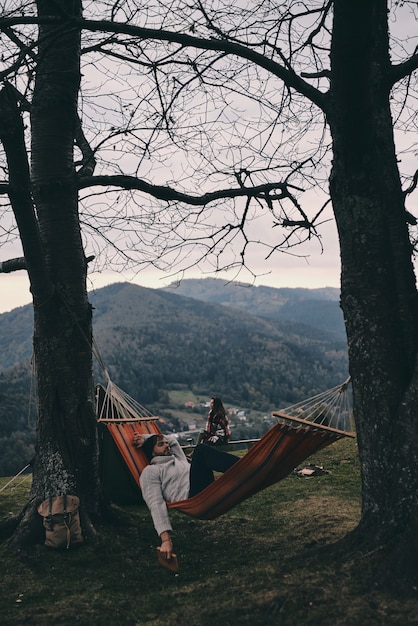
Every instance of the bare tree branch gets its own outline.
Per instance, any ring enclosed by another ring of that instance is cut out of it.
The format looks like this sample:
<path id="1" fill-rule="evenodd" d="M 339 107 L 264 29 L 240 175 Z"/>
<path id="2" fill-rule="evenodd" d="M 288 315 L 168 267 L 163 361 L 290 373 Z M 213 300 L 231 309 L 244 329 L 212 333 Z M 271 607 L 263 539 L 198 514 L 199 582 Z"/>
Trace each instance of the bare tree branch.
<path id="1" fill-rule="evenodd" d="M 289 189 L 302 190 L 295 186 L 285 183 L 271 183 L 250 187 L 242 187 L 235 189 L 224 189 L 206 193 L 200 196 L 195 196 L 177 191 L 167 186 L 154 185 L 143 180 L 128 176 L 105 176 L 83 177 L 78 180 L 78 189 L 88 188 L 95 186 L 114 186 L 126 189 L 134 189 L 145 192 L 154 197 L 161 200 L 183 202 L 193 206 L 203 206 L 220 199 L 244 197 L 264 198 L 273 191 L 280 190 L 280 195 L 275 194 L 275 199 L 282 199 L 289 196 Z"/>
<path id="2" fill-rule="evenodd" d="M 78 117 L 75 136 L 75 140 L 76 144 L 79 148 L 82 154 L 81 168 L 78 171 L 78 177 L 92 176 L 96 166 L 96 161 L 93 149 L 91 147 L 83 131 L 82 125 L 80 120 Z M 75 163 L 75 167 L 79 164 Z"/>
<path id="3" fill-rule="evenodd" d="M 20 270 L 26 270 L 26 263 L 24 257 L 16 258 L 1 262 L 0 263 L 0 273 L 9 273 Z"/>
<path id="4" fill-rule="evenodd" d="M 9 197 L 18 226 L 32 288 L 36 287 L 38 293 L 41 299 L 47 298 L 51 290 L 51 285 L 47 277 L 45 262 L 38 225 L 30 191 L 30 182 L 29 167 L 24 139 L 24 130 L 22 118 L 16 101 L 16 90 L 12 88 L 7 83 L 0 92 L 0 137 L 6 154 L 9 171 Z"/>
<path id="5" fill-rule="evenodd" d="M 410 185 L 408 188 L 404 190 L 404 196 L 410 195 L 417 187 L 418 183 L 418 169 L 414 174 Z"/>
<path id="6" fill-rule="evenodd" d="M 397 65 L 392 65 L 389 77 L 391 86 L 393 85 L 402 79 L 412 74 L 416 70 L 418 69 L 418 53 L 416 53 L 404 62 Z"/>
<path id="7" fill-rule="evenodd" d="M 185 47 L 224 52 L 248 60 L 283 80 L 288 86 L 305 96 L 323 110 L 326 110 L 327 96 L 300 78 L 295 72 L 247 46 L 224 39 L 209 39 L 161 29 L 144 28 L 128 24 L 123 24 L 111 22 L 77 19 L 72 19 L 71 24 L 75 27 L 93 32 L 108 32 L 131 35 L 138 38 L 175 43 Z M 6 18 L 0 19 L 0 29 L 6 27 L 18 24 L 54 24 L 58 26 L 62 24 L 62 20 L 53 17 L 41 18 L 23 18 Z"/>

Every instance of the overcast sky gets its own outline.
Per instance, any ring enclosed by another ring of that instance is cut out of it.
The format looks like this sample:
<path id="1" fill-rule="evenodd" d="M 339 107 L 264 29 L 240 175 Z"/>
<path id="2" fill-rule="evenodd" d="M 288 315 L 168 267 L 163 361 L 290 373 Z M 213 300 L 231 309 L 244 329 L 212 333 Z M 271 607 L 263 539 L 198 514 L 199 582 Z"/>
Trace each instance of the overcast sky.
<path id="1" fill-rule="evenodd" d="M 316 288 L 330 286 L 339 288 L 340 276 L 340 266 L 337 237 L 334 224 L 330 222 L 322 228 L 324 250 L 322 254 L 317 241 L 293 249 L 293 254 L 278 253 L 266 261 L 263 249 L 254 250 L 249 261 L 253 272 L 260 275 L 254 281 L 254 285 L 264 285 L 272 287 L 297 287 Z M 125 274 L 105 272 L 88 275 L 88 290 L 97 289 L 112 283 L 126 281 L 150 288 L 161 288 L 175 281 L 178 277 L 174 274 L 167 274 L 146 268 L 136 276 L 131 272 Z M 0 274 L 0 314 L 32 302 L 25 270 L 9 274 Z M 235 272 L 228 275 L 211 273 L 191 270 L 183 278 L 203 278 L 211 276 L 228 280 L 238 280 L 249 283 L 253 281 L 251 275 L 243 273 L 236 277 Z M 18 247 L 10 249 L 9 253 L 2 249 L 1 261 L 21 255 Z"/>
<path id="2" fill-rule="evenodd" d="M 183 278 L 201 278 L 213 276 L 227 280 L 234 280 L 279 288 L 284 287 L 294 287 L 316 288 L 329 286 L 340 287 L 340 262 L 336 229 L 333 222 L 329 222 L 321 228 L 323 251 L 316 240 L 292 250 L 294 255 L 277 253 L 265 261 L 266 250 L 261 248 L 251 250 L 247 263 L 257 277 L 254 281 L 250 273 L 241 273 L 238 277 L 235 272 L 227 275 L 210 273 L 211 268 L 207 266 L 198 271 L 190 270 Z M 128 273 L 113 273 L 89 274 L 88 290 L 97 289 L 115 282 L 127 281 L 147 287 L 154 288 L 164 287 L 177 279 L 178 275 L 148 270 L 144 270 L 138 274 Z M 31 302 L 28 279 L 24 270 L 10 274 L 0 274 L 0 314 Z M 398 27 L 404 35 L 405 31 L 409 36 L 408 41 L 412 47 L 416 42 L 416 23 L 412 24 L 413 20 L 399 21 Z M 4 261 L 22 254 L 18 246 L 10 246 L 9 249 L 2 247 L 0 261 Z M 411 161 L 411 172 L 416 170 L 416 159 L 408 145 L 402 146 L 402 138 L 397 137 L 397 148 L 408 148 L 408 157 Z M 260 233 L 257 228 L 257 238 L 268 236 L 266 230 Z M 407 143 L 411 140 L 406 136 L 403 140 Z M 405 155 L 403 155 L 403 164 L 405 167 Z M 275 236 L 271 229 L 269 234 Z"/>

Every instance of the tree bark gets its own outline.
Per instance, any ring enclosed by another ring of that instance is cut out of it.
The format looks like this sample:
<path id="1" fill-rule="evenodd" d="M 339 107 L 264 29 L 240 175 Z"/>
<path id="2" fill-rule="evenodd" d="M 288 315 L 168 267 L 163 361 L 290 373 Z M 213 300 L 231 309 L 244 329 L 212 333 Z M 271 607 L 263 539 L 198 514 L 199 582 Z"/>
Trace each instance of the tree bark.
<path id="1" fill-rule="evenodd" d="M 417 296 L 405 208 L 396 158 L 390 103 L 389 71 L 390 67 L 386 1 L 336 0 L 334 4 L 333 42 L 331 53 L 331 84 L 328 119 L 332 135 L 334 155 L 330 189 L 340 240 L 342 268 L 341 283 L 341 303 L 346 322 L 357 431 L 362 472 L 363 510 L 358 532 L 367 542 L 376 544 L 393 540 L 407 529 L 416 517 L 418 498 L 418 424 L 415 413 L 418 399 L 416 366 L 417 360 L 418 328 Z M 410 548 L 418 555 L 416 538 Z"/>
<path id="2" fill-rule="evenodd" d="M 80 79 L 80 32 L 76 28 L 40 26 L 39 39 L 39 58 L 31 114 L 31 180 L 41 243 L 42 255 L 35 258 L 25 258 L 29 275 L 39 270 L 44 272 L 45 281 L 52 286 L 45 299 L 45 291 L 31 281 L 34 303 L 34 348 L 38 397 L 38 412 L 36 454 L 33 466 L 33 480 L 30 498 L 24 517 L 13 538 L 12 544 L 19 545 L 30 539 L 37 524 L 35 505 L 50 495 L 73 494 L 80 497 L 85 529 L 90 529 L 89 516 L 98 512 L 100 495 L 99 485 L 97 431 L 93 397 L 91 337 L 92 331 L 91 307 L 88 301 L 86 283 L 86 261 L 81 238 L 73 154 L 73 149 L 77 125 L 77 102 Z M 37 3 L 39 15 L 81 15 L 81 2 L 77 0 L 41 0 Z"/>

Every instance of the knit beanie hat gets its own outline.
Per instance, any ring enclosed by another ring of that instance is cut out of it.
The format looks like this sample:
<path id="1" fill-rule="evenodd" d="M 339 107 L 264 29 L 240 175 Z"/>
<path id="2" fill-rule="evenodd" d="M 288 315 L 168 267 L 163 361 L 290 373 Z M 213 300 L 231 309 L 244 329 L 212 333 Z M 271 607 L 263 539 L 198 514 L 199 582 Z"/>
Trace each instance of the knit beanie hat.
<path id="1" fill-rule="evenodd" d="M 156 442 L 159 436 L 155 434 L 145 439 L 144 443 L 141 448 L 144 452 L 149 462 L 150 461 L 151 461 L 153 454 L 153 450 Z"/>

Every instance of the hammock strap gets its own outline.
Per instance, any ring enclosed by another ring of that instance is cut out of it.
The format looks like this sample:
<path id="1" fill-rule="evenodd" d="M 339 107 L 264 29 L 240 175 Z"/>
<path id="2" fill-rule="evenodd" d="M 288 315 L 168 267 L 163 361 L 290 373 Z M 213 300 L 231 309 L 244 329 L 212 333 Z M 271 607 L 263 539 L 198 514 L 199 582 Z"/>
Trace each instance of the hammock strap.
<path id="1" fill-rule="evenodd" d="M 29 468 L 31 464 L 29 463 L 22 469 L 13 477 L 0 489 L 0 493 L 3 491 L 19 477 L 23 472 Z M 26 476 L 25 479 L 26 481 Z"/>

